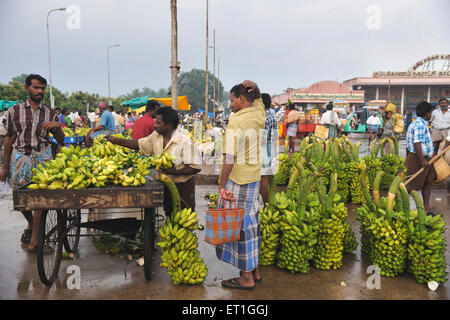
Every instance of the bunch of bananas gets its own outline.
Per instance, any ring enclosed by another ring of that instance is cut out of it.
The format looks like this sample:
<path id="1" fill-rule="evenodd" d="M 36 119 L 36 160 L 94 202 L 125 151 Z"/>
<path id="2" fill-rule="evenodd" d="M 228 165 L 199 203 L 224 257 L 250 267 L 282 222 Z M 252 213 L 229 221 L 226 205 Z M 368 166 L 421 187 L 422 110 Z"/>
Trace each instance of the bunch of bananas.
<path id="1" fill-rule="evenodd" d="M 380 269 L 381 276 L 394 277 L 403 272 L 406 266 L 406 257 L 407 255 L 406 246 L 408 238 L 408 232 L 405 221 L 401 217 L 400 215 L 391 217 L 391 222 L 389 222 L 386 216 L 386 212 L 382 209 L 378 209 L 379 213 L 381 216 L 372 220 L 368 229 L 368 230 L 372 232 L 373 242 L 370 251 L 370 258 L 373 264 L 377 265 Z"/>
<path id="2" fill-rule="evenodd" d="M 214 193 L 210 194 L 208 191 L 205 196 L 205 199 L 209 201 L 208 204 L 208 208 L 212 209 L 216 209 L 217 207 L 218 197 L 218 193 Z"/>
<path id="3" fill-rule="evenodd" d="M 91 128 L 76 128 L 75 133 L 76 134 L 80 136 L 86 136 L 90 129 Z"/>
<path id="4" fill-rule="evenodd" d="M 368 178 L 369 186 L 372 187 L 373 185 L 376 174 L 378 171 L 382 170 L 382 163 L 381 159 L 372 157 L 373 156 L 367 155 L 364 159 L 364 161 L 368 169 Z"/>
<path id="5" fill-rule="evenodd" d="M 153 161 L 152 166 L 155 166 L 158 171 L 161 169 L 159 168 L 168 169 L 172 168 L 173 164 L 173 160 L 174 162 L 176 159 L 168 153 L 164 151 L 156 157 Z"/>
<path id="6" fill-rule="evenodd" d="M 371 224 L 371 221 L 376 218 L 375 213 L 370 211 L 370 209 L 367 205 L 363 204 L 362 206 L 356 209 L 357 214 L 357 218 L 360 222 L 361 246 L 361 252 L 366 253 L 364 254 L 370 255 L 372 245 L 374 241 L 373 239 L 372 232 L 368 229 Z"/>
<path id="7" fill-rule="evenodd" d="M 285 211 L 281 218 L 281 231 L 280 250 L 277 254 L 277 266 L 283 269 L 287 269 L 292 273 L 305 273 L 309 272 L 310 266 L 310 261 L 314 256 L 314 249 L 317 242 L 317 231 L 319 227 L 317 222 L 318 216 L 314 210 L 310 212 L 306 212 L 305 220 L 299 225 L 299 215 L 294 211 Z"/>
<path id="8" fill-rule="evenodd" d="M 447 281 L 446 262 L 445 254 L 446 250 L 446 240 L 444 235 L 446 227 L 445 221 L 441 215 L 431 216 L 425 216 L 425 212 L 423 208 L 423 204 L 419 196 L 413 190 L 412 194 L 416 203 L 417 211 L 411 211 L 411 220 L 408 226 L 410 233 L 410 237 L 407 250 L 408 258 L 408 270 L 416 279 L 420 283 L 427 283 L 431 281 L 436 281 L 439 285 Z"/>
<path id="9" fill-rule="evenodd" d="M 350 188 L 351 202 L 357 204 L 365 203 L 365 201 L 361 187 L 360 177 L 362 170 L 365 166 L 364 161 L 360 160 L 358 161 L 354 161 L 350 162 L 347 166 L 347 174 Z"/>
<path id="10" fill-rule="evenodd" d="M 86 148 L 81 150 L 79 146 L 75 147 L 71 144 L 70 147 L 63 147 L 54 160 L 47 161 L 44 167 L 41 163 L 35 168 L 32 169 L 32 184 L 28 185 L 28 189 L 47 189 L 51 190 L 60 189 L 79 189 L 87 187 L 89 183 L 86 178 L 86 170 L 82 170 L 88 165 L 85 156 L 87 152 Z"/>
<path id="11" fill-rule="evenodd" d="M 177 212 L 173 219 L 168 218 L 164 226 L 159 229 L 159 233 L 161 237 L 161 241 L 156 244 L 162 249 L 161 258 L 162 261 L 160 265 L 166 268 L 168 272 L 175 284 L 199 284 L 203 282 L 207 275 L 207 269 L 198 249 L 198 239 L 196 235 L 193 231 L 198 229 L 198 224 L 197 213 L 185 208 Z"/>
<path id="12" fill-rule="evenodd" d="M 381 190 L 387 190 L 392 183 L 399 170 L 400 171 L 406 172 L 405 160 L 397 155 L 391 154 L 387 154 L 382 157 L 380 161 L 382 162 L 381 168 L 385 173 L 381 182 Z"/>
<path id="13" fill-rule="evenodd" d="M 318 231 L 318 236 L 316 248 L 314 256 L 313 263 L 316 268 L 326 270 L 333 269 L 337 269 L 342 266 L 343 250 L 343 241 L 345 234 L 345 229 L 343 221 L 347 216 L 347 209 L 343 203 L 340 203 L 336 206 L 335 204 L 329 212 L 330 213 L 329 217 L 323 217 L 320 223 L 320 228 Z"/>
<path id="14" fill-rule="evenodd" d="M 279 164 L 278 169 L 274 177 L 276 186 L 277 185 L 286 185 L 289 179 L 290 173 L 291 168 L 293 164 L 288 154 L 284 153 L 279 155 Z"/>
<path id="15" fill-rule="evenodd" d="M 354 232 L 352 230 L 351 226 L 347 220 L 343 220 L 344 225 L 344 229 L 343 248 L 343 252 L 346 253 L 350 253 L 355 250 L 357 249 L 358 244 L 356 240 Z"/>
<path id="16" fill-rule="evenodd" d="M 268 204 L 262 209 L 260 211 L 259 217 L 261 233 L 261 239 L 260 264 L 264 266 L 274 265 L 275 261 L 276 255 L 279 246 L 281 230 L 280 231 L 281 223 L 280 225 L 281 219 L 284 214 L 289 208 L 289 201 L 284 192 L 276 194 L 274 204 Z"/>
<path id="17" fill-rule="evenodd" d="M 92 237 L 91 241 L 92 241 L 93 245 L 99 250 L 107 254 L 115 254 L 119 253 L 125 249 L 126 242 L 126 238 L 122 237 L 123 236 L 109 235 L 103 234 L 101 235 Z"/>
<path id="18" fill-rule="evenodd" d="M 67 127 L 63 127 L 62 129 L 64 133 L 65 136 L 69 137 L 73 137 L 75 133 L 71 129 Z"/>

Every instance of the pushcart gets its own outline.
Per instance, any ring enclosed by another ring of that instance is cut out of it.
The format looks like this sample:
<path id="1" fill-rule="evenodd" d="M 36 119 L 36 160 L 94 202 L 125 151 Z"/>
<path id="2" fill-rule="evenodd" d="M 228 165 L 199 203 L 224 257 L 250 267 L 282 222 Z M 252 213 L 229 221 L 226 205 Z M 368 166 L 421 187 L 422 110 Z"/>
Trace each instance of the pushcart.
<path id="1" fill-rule="evenodd" d="M 57 277 L 61 262 L 63 246 L 67 252 L 76 252 L 80 236 L 80 230 L 83 225 L 81 221 L 81 209 L 90 209 L 133 208 L 140 208 L 143 212 L 142 226 L 144 247 L 144 272 L 147 280 L 151 279 L 151 259 L 154 248 L 156 217 L 156 208 L 163 206 L 164 192 L 164 186 L 160 183 L 149 178 L 145 185 L 136 187 L 110 186 L 102 188 L 47 190 L 34 190 L 28 189 L 24 186 L 13 191 L 13 202 L 14 210 L 23 211 L 42 211 L 39 227 L 39 233 L 37 249 L 37 268 L 41 282 L 50 287 Z"/>

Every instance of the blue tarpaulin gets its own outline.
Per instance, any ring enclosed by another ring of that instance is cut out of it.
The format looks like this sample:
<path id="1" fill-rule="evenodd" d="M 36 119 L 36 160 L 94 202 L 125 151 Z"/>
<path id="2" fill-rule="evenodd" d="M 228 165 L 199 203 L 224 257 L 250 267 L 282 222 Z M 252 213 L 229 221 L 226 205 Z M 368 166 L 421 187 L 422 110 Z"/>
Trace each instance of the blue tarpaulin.
<path id="1" fill-rule="evenodd" d="M 212 118 L 214 115 L 214 113 L 212 112 L 208 112 L 208 117 Z M 201 113 L 205 113 L 205 111 L 201 109 L 196 110 Z"/>

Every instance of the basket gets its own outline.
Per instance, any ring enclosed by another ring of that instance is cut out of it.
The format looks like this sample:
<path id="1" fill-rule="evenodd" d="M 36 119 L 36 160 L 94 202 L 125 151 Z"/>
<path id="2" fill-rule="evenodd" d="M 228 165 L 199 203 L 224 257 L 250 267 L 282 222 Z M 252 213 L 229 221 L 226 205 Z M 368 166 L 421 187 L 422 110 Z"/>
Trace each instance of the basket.
<path id="1" fill-rule="evenodd" d="M 437 179 L 433 182 L 437 184 L 442 182 L 446 180 L 450 175 L 450 167 L 446 160 L 442 157 L 441 157 L 433 163 L 436 173 Z"/>
<path id="2" fill-rule="evenodd" d="M 317 137 L 323 139 L 327 139 L 328 137 L 328 128 L 325 128 L 327 127 L 321 125 L 317 125 L 315 129 L 314 134 Z"/>

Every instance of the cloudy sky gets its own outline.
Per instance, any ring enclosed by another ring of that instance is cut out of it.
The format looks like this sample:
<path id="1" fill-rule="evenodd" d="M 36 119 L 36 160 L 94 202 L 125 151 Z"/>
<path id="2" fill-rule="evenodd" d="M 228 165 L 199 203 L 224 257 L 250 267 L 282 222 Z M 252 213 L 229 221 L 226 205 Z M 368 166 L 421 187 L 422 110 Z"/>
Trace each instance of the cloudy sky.
<path id="1" fill-rule="evenodd" d="M 426 56 L 439 53 L 450 53 L 449 24 L 450 0 L 209 0 L 210 45 L 214 28 L 216 31 L 216 45 L 220 58 L 220 77 L 226 90 L 245 79 L 255 80 L 266 93 L 280 93 L 288 87 L 296 88 L 305 87 L 322 80 L 335 80 L 342 81 L 359 76 L 371 76 L 373 71 L 404 71 Z M 171 18 L 170 0 L 0 0 L 0 83 L 6 83 L 13 77 L 23 73 L 37 73 L 49 79 L 46 28 L 46 15 L 50 9 L 75 5 L 80 9 L 80 29 L 68 29 L 68 20 L 74 27 L 74 16 L 66 12 L 53 12 L 50 16 L 50 30 L 53 85 L 65 92 L 80 90 L 107 96 L 107 46 L 118 43 L 120 47 L 110 49 L 111 69 L 111 96 L 117 96 L 128 93 L 133 89 L 147 87 L 154 89 L 169 87 L 171 79 L 169 67 L 171 58 L 170 53 Z M 206 0 L 178 0 L 179 59 L 182 72 L 205 67 Z M 212 49 L 210 51 L 209 67 L 212 72 Z"/>

